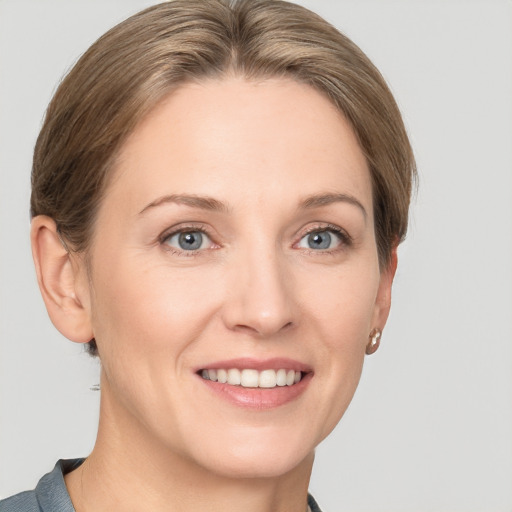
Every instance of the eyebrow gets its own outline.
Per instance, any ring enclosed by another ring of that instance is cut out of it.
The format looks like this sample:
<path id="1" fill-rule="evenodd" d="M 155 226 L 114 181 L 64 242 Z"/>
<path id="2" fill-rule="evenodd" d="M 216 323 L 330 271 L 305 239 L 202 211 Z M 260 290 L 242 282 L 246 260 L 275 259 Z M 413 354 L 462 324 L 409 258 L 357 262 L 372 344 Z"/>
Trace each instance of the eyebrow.
<path id="1" fill-rule="evenodd" d="M 144 213 L 149 209 L 165 204 L 172 203 L 210 211 L 228 213 L 231 209 L 224 203 L 211 197 L 194 195 L 180 194 L 172 194 L 160 197 L 145 206 L 139 213 L 139 215 Z M 367 219 L 367 213 L 364 207 L 360 201 L 351 195 L 339 193 L 325 193 L 321 194 L 317 194 L 304 198 L 299 204 L 298 209 L 313 209 L 318 208 L 339 202 L 351 204 L 359 208 L 363 214 L 364 218 Z"/>
<path id="2" fill-rule="evenodd" d="M 313 209 L 339 202 L 347 203 L 359 207 L 366 221 L 367 215 L 366 210 L 360 201 L 353 196 L 347 194 L 337 193 L 326 193 L 324 194 L 316 194 L 303 199 L 299 205 L 299 209 Z"/>
<path id="3" fill-rule="evenodd" d="M 229 212 L 227 205 L 213 198 L 206 196 L 189 195 L 179 194 L 172 194 L 170 195 L 166 195 L 156 199 L 144 207 L 138 214 L 142 214 L 151 208 L 157 207 L 164 204 L 172 203 L 201 209 L 209 211 L 224 212 Z"/>

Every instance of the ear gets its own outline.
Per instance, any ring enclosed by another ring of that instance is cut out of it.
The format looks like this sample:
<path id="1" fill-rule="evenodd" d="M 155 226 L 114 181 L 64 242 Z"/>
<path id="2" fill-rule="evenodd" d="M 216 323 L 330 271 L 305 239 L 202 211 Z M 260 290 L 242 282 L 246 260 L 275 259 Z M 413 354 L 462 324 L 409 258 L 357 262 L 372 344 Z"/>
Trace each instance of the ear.
<path id="1" fill-rule="evenodd" d="M 40 215 L 33 218 L 31 225 L 31 239 L 32 251 L 39 287 L 49 315 L 53 324 L 64 336 L 72 341 L 80 343 L 89 342 L 94 336 L 90 320 L 89 295 L 89 290 L 86 273 L 83 261 L 75 255 L 71 254 L 63 244 L 57 230 L 54 220 L 47 216 Z"/>
<path id="2" fill-rule="evenodd" d="M 372 328 L 377 328 L 383 330 L 387 321 L 391 305 L 391 295 L 393 280 L 396 272 L 397 264 L 397 246 L 395 245 L 392 250 L 390 261 L 387 266 L 381 270 L 380 281 L 376 299 L 372 322 Z"/>

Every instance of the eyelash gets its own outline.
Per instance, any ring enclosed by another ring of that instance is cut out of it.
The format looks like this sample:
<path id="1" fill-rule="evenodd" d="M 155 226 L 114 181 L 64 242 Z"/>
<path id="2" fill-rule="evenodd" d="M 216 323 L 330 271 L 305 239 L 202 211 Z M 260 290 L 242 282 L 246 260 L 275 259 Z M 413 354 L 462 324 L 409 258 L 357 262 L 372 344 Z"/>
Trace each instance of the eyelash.
<path id="1" fill-rule="evenodd" d="M 310 228 L 300 236 L 299 241 L 293 245 L 296 245 L 305 237 L 311 234 L 326 232 L 334 233 L 340 241 L 339 246 L 332 249 L 317 250 L 302 248 L 309 255 L 319 256 L 324 255 L 333 255 L 350 247 L 353 243 L 352 237 L 344 230 L 333 224 L 320 224 Z"/>
<path id="2" fill-rule="evenodd" d="M 181 233 L 194 232 L 198 232 L 203 234 L 207 236 L 213 243 L 212 236 L 206 227 L 201 225 L 186 225 L 173 230 L 164 232 L 159 238 L 159 243 L 164 249 L 172 254 L 180 256 L 189 257 L 194 256 L 205 250 L 204 249 L 192 250 L 187 251 L 178 249 L 173 247 L 166 243 L 172 237 Z"/>
<path id="3" fill-rule="evenodd" d="M 311 234 L 316 233 L 327 232 L 334 233 L 340 241 L 340 245 L 332 249 L 317 250 L 302 248 L 302 251 L 309 255 L 331 255 L 350 247 L 353 243 L 352 237 L 344 230 L 333 224 L 319 224 L 310 228 L 301 234 L 298 241 L 293 244 L 293 248 L 305 237 Z M 187 257 L 191 257 L 195 256 L 199 253 L 204 251 L 204 249 L 191 250 L 187 251 L 177 249 L 166 243 L 172 237 L 181 233 L 194 232 L 198 232 L 204 234 L 213 242 L 213 238 L 208 229 L 202 225 L 186 225 L 173 230 L 164 232 L 158 239 L 159 244 L 167 251 L 175 255 Z"/>

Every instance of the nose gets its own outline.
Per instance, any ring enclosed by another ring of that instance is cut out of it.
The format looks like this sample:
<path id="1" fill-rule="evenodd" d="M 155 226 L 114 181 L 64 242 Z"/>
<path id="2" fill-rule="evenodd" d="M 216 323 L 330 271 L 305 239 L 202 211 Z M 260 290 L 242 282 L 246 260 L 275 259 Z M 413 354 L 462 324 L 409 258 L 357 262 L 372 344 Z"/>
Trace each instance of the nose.
<path id="1" fill-rule="evenodd" d="M 275 251 L 270 250 L 264 251 L 250 251 L 231 265 L 230 278 L 223 309 L 223 316 L 226 326 L 231 330 L 244 332 L 261 338 L 268 337 L 289 329 L 296 325 L 298 320 L 298 312 L 293 290 L 293 281 L 284 256 Z"/>

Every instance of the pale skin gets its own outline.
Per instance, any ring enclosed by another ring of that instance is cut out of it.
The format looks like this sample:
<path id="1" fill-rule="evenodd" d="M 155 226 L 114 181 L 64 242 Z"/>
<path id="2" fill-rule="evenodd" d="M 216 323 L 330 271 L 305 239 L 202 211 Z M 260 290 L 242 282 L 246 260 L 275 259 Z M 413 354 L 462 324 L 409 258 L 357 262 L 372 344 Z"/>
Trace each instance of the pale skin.
<path id="1" fill-rule="evenodd" d="M 33 252 L 41 291 L 53 323 L 68 338 L 80 344 L 96 338 L 101 358 L 101 406 L 97 443 L 85 463 L 64 478 L 77 512 L 121 511 L 304 512 L 315 447 L 330 433 L 345 411 L 357 387 L 370 331 L 386 325 L 396 262 L 395 250 L 388 268 L 379 268 L 374 229 L 371 182 L 367 163 L 348 122 L 326 98 L 308 86 L 284 78 L 251 82 L 237 76 L 180 86 L 137 127 L 123 147 L 110 184 L 99 211 L 89 252 L 89 272 L 83 255 L 68 253 L 59 239 L 52 218 L 36 216 L 32 224 Z M 260 410 L 240 407 L 211 392 L 196 369 L 241 356 L 261 361 L 282 356 L 308 366 L 310 378 L 302 394 L 282 405 Z M 196 251 L 181 246 L 177 232 L 202 233 L 202 244 Z M 325 239 L 330 236 L 329 247 L 316 247 L 315 233 Z"/>

